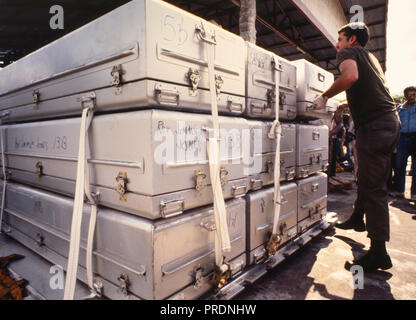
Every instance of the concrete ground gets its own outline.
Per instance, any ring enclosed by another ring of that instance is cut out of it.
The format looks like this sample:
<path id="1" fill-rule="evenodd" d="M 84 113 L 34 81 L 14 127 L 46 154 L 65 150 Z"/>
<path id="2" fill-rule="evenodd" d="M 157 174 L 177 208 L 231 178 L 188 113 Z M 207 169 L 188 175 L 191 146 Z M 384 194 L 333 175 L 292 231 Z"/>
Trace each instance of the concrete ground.
<path id="1" fill-rule="evenodd" d="M 366 232 L 360 233 L 353 231 L 336 229 L 332 227 L 325 231 L 276 268 L 240 294 L 236 299 L 247 300 L 371 300 L 416 300 L 416 203 L 405 199 L 400 199 L 389 198 L 391 241 L 386 245 L 394 267 L 388 270 L 364 275 L 364 281 L 362 289 L 353 289 L 353 274 L 343 268 L 346 261 L 360 256 L 369 248 L 370 242 Z M 346 220 L 352 212 L 352 207 L 355 199 L 356 187 L 355 182 L 352 190 L 342 190 L 332 191 L 328 196 L 328 211 L 337 212 L 341 221 Z M 406 198 L 410 200 L 410 177 L 407 177 Z M 349 175 L 349 173 L 336 174 L 339 175 Z"/>

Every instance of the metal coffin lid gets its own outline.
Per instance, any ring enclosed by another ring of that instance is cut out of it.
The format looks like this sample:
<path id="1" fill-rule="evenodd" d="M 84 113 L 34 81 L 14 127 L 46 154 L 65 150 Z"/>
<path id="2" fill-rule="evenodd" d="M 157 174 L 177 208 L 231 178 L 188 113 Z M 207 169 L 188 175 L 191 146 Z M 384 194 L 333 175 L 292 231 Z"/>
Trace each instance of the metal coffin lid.
<path id="1" fill-rule="evenodd" d="M 288 93 L 292 93 L 296 98 L 296 85 L 297 73 L 296 66 L 291 62 L 279 56 L 277 57 L 279 64 L 279 69 L 281 69 L 280 76 L 279 89 L 284 92 Z"/>
<path id="2" fill-rule="evenodd" d="M 264 100 L 268 100 L 268 91 L 273 91 L 276 87 L 276 75 L 277 61 L 275 58 L 275 54 L 257 46 L 249 42 L 245 42 L 247 47 L 247 68 L 246 75 L 247 85 L 246 83 L 247 90 L 246 95 L 251 98 L 255 98 Z"/>
<path id="3" fill-rule="evenodd" d="M 328 159 L 328 134 L 329 130 L 326 125 L 317 126 L 319 125 L 302 125 L 296 124 L 297 135 L 297 139 L 296 166 L 311 165 L 319 162 L 320 163 L 323 161 Z"/>
<path id="4" fill-rule="evenodd" d="M 293 167 L 296 165 L 296 125 L 290 124 L 282 123 L 282 134 L 280 142 L 280 154 L 281 158 L 284 162 L 281 165 L 286 168 Z"/>
<path id="5" fill-rule="evenodd" d="M 303 102 L 304 101 L 312 102 L 315 98 L 322 94 L 324 91 L 330 87 L 334 80 L 334 75 L 318 66 L 313 64 L 305 59 L 301 59 L 291 62 L 297 67 L 297 101 Z"/>
<path id="6" fill-rule="evenodd" d="M 204 184 L 210 184 L 206 147 L 207 129 L 211 126 L 211 116 L 158 110 L 145 110 L 133 112 L 98 116 L 93 119 L 89 133 L 90 156 L 90 180 L 92 184 L 114 188 L 123 180 L 127 191 L 148 195 L 154 195 L 195 188 L 197 178 L 205 175 Z M 7 136 L 6 151 L 7 159 L 6 164 L 8 168 L 37 172 L 40 179 L 44 176 L 52 176 L 75 181 L 78 149 L 80 118 L 74 118 L 12 125 L 3 127 Z M 265 168 L 259 167 L 257 161 L 249 163 L 252 158 L 250 154 L 250 143 L 244 143 L 245 138 L 250 141 L 250 126 L 248 121 L 242 118 L 220 117 L 221 147 L 221 165 L 225 179 L 232 180 L 243 178 L 250 174 L 260 173 Z"/>
<path id="7" fill-rule="evenodd" d="M 209 89 L 209 83 L 207 66 L 206 43 L 200 39 L 196 26 L 202 23 L 207 34 L 215 31 L 215 71 L 221 92 L 245 96 L 245 42 L 239 37 L 183 10 L 162 1 L 152 0 L 137 0 L 126 4 L 23 58 L 0 71 L 0 110 L 32 103 L 34 99 L 42 101 L 98 88 L 108 87 L 142 79 L 149 78 L 191 86 L 190 73 L 199 73 L 198 88 Z M 235 51 L 242 54 L 229 54 Z"/>
<path id="8" fill-rule="evenodd" d="M 298 186 L 298 216 L 301 211 L 307 210 L 308 206 L 313 206 L 316 201 L 323 200 L 326 202 L 327 194 L 327 175 L 323 173 L 318 173 L 305 179 L 297 180 L 296 183 Z"/>
<path id="9" fill-rule="evenodd" d="M 273 203 L 274 191 L 274 187 L 271 187 L 247 194 L 247 246 L 248 250 L 252 250 L 263 244 L 268 240 L 268 236 L 271 232 L 273 227 L 274 209 Z M 284 233 L 284 232 L 297 224 L 297 184 L 290 182 L 288 183 L 281 183 L 281 190 L 282 204 L 279 220 L 278 230 Z"/>
<path id="10" fill-rule="evenodd" d="M 130 284 L 128 288 L 130 292 L 144 299 L 163 299 L 195 281 L 192 272 L 199 266 L 204 268 L 204 275 L 212 271 L 214 264 L 214 220 L 212 206 L 191 211 L 186 215 L 166 220 L 152 221 L 104 208 L 98 210 L 94 249 L 94 272 L 99 276 L 113 283 L 118 283 L 117 278 L 123 273 L 127 274 Z M 73 200 L 68 198 L 9 182 L 7 186 L 6 222 L 36 240 L 36 233 L 40 232 L 44 246 L 66 257 L 69 250 L 69 239 Z M 226 202 L 227 220 L 233 250 L 225 254 L 228 261 L 245 252 L 245 202 L 242 198 Z M 81 236 L 80 265 L 85 267 L 85 250 L 90 208 L 85 207 Z"/>

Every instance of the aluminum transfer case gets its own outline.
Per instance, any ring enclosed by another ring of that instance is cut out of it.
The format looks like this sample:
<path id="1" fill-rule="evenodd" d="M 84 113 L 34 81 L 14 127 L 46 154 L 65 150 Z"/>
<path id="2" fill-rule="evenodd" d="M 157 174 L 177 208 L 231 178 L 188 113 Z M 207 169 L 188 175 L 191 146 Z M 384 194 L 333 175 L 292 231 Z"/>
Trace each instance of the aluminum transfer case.
<path id="1" fill-rule="evenodd" d="M 288 61 L 275 55 L 274 53 L 265 50 L 251 43 L 246 42 L 247 50 L 246 81 L 246 92 L 247 98 L 245 114 L 251 118 L 275 119 L 275 103 L 279 102 L 279 119 L 284 119 L 288 120 L 296 118 L 296 68 Z M 279 91 L 276 90 L 276 78 L 279 78 Z"/>
<path id="2" fill-rule="evenodd" d="M 336 111 L 336 107 L 332 99 L 328 100 L 326 108 L 319 110 L 313 110 L 313 101 L 332 85 L 334 81 L 334 76 L 333 74 L 306 60 L 302 59 L 290 62 L 296 66 L 297 74 L 297 83 L 296 87 L 297 91 L 297 114 L 298 118 L 314 119 L 323 118 L 331 119 L 332 113 Z"/>
<path id="3" fill-rule="evenodd" d="M 89 162 L 91 191 L 99 194 L 99 204 L 153 219 L 180 214 L 186 210 L 209 204 L 213 202 L 206 148 L 208 133 L 205 129 L 211 127 L 211 116 L 197 114 L 158 110 L 144 110 L 129 112 L 95 116 L 89 130 L 90 157 Z M 6 167 L 11 180 L 47 189 L 51 191 L 74 196 L 79 136 L 80 118 L 72 118 L 2 126 L 5 138 Z M 263 122 L 247 120 L 243 118 L 220 117 L 221 149 L 221 177 L 225 198 L 242 196 L 250 189 L 273 183 L 273 173 L 274 153 L 262 154 L 262 142 L 267 126 Z M 264 131 L 250 130 L 255 127 Z"/>
<path id="4" fill-rule="evenodd" d="M 327 175 L 323 173 L 319 173 L 305 179 L 297 180 L 296 183 L 298 186 L 298 208 L 297 212 L 298 218 L 298 233 L 301 233 L 305 231 L 312 225 L 323 218 L 327 211 Z"/>
<path id="5" fill-rule="evenodd" d="M 187 286 L 191 285 L 194 296 L 188 298 L 195 298 L 211 288 L 204 285 L 201 277 L 207 276 L 215 267 L 214 250 L 214 215 L 212 207 L 193 210 L 184 215 L 165 220 L 153 221 L 116 211 L 99 207 L 98 212 L 94 244 L 95 244 L 93 262 L 95 274 L 102 279 L 104 295 L 110 298 L 117 298 L 116 290 L 123 290 L 144 299 L 163 299 L 168 297 Z M 12 183 L 8 183 L 4 216 L 4 230 L 12 237 L 53 263 L 62 261 L 54 261 L 53 253 L 66 259 L 62 265 L 66 269 L 73 203 L 72 199 Z M 232 251 L 225 254 L 226 260 L 231 262 L 234 275 L 242 271 L 245 265 L 245 199 L 234 199 L 226 203 L 227 219 Z M 84 209 L 81 237 L 81 246 L 79 264 L 85 269 L 85 253 L 89 216 L 89 208 Z"/>
<path id="6" fill-rule="evenodd" d="M 297 134 L 296 155 L 296 178 L 304 178 L 314 173 L 321 171 L 326 171 L 328 167 L 328 136 L 329 130 L 326 125 L 317 126 L 315 125 L 303 125 L 297 124 L 296 127 Z"/>
<path id="7" fill-rule="evenodd" d="M 274 188 L 272 187 L 250 193 L 246 196 L 247 202 L 247 220 L 246 224 L 247 228 L 247 249 L 249 253 L 248 264 L 257 264 L 266 258 L 266 250 L 264 245 L 269 239 L 273 227 L 274 213 L 274 207 L 273 203 L 274 193 Z M 278 228 L 281 238 L 280 246 L 284 244 L 297 235 L 297 185 L 292 182 L 281 184 L 281 192 L 282 204 L 279 220 Z"/>
<path id="8" fill-rule="evenodd" d="M 211 106 L 206 48 L 208 44 L 200 38 L 215 31 L 215 74 L 219 108 L 220 113 L 241 114 L 245 108 L 245 43 L 241 38 L 198 17 L 162 1 L 156 0 L 136 0 L 122 6 L 0 70 L 0 114 L 8 116 L 3 119 L 3 123 L 75 115 L 80 115 L 82 100 L 95 94 L 98 112 L 150 106 L 154 107 L 184 109 L 196 111 L 211 112 Z"/>
<path id="9" fill-rule="evenodd" d="M 296 167 L 296 124 L 281 123 L 282 129 L 282 133 L 280 143 L 280 181 L 289 181 L 295 179 Z M 254 157 L 262 158 L 269 157 L 271 154 L 273 159 L 268 159 L 266 163 L 266 168 L 272 179 L 268 184 L 272 184 L 274 176 L 273 172 L 274 168 L 274 159 L 276 147 L 276 140 L 268 138 L 268 134 L 272 126 L 272 122 L 262 121 L 255 121 L 253 120 L 249 122 L 252 130 L 259 130 L 263 135 L 261 144 L 262 148 L 262 154 L 254 152 Z M 252 146 L 258 144 L 258 142 L 252 142 Z M 252 137 L 258 137 L 253 132 Z"/>

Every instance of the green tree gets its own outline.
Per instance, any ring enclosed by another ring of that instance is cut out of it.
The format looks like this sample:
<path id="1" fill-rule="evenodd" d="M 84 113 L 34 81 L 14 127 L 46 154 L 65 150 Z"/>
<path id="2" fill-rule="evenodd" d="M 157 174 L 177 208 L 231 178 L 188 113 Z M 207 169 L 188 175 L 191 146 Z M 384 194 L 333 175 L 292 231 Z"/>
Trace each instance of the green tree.
<path id="1" fill-rule="evenodd" d="M 395 102 L 396 103 L 401 104 L 405 102 L 406 100 L 403 94 L 396 94 L 398 95 L 394 95 L 393 98 Z"/>

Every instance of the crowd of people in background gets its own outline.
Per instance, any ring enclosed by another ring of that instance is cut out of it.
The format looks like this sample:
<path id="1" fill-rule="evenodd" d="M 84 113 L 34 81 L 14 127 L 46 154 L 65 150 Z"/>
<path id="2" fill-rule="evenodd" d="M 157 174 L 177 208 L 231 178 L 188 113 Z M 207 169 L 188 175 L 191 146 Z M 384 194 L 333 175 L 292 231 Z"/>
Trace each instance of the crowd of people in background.
<path id="1" fill-rule="evenodd" d="M 391 160 L 391 172 L 388 183 L 388 187 L 390 191 L 390 196 L 398 198 L 405 198 L 405 183 L 408 173 L 412 178 L 410 199 L 416 202 L 416 87 L 413 86 L 405 88 L 404 93 L 405 102 L 397 105 L 397 111 L 400 118 L 401 124 L 400 138 Z M 354 173 L 355 181 L 357 180 L 358 167 L 357 154 L 355 143 L 355 134 L 354 123 L 350 114 L 345 113 L 345 105 L 341 105 L 334 114 L 329 134 L 330 144 L 330 165 L 328 175 L 331 177 L 336 176 L 336 173 L 342 171 L 349 171 Z M 410 172 L 407 171 L 408 165 L 408 161 L 411 156 L 411 167 Z"/>

